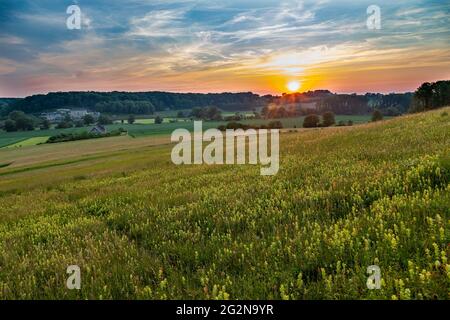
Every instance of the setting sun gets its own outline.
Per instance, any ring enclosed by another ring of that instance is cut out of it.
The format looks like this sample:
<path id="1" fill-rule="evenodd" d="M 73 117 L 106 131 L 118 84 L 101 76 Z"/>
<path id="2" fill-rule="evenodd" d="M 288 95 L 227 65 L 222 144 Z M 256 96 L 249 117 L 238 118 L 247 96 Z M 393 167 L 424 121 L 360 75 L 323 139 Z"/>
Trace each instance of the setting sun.
<path id="1" fill-rule="evenodd" d="M 287 84 L 287 88 L 292 92 L 295 92 L 299 90 L 301 85 L 300 86 L 300 82 L 296 81 L 292 81 Z"/>

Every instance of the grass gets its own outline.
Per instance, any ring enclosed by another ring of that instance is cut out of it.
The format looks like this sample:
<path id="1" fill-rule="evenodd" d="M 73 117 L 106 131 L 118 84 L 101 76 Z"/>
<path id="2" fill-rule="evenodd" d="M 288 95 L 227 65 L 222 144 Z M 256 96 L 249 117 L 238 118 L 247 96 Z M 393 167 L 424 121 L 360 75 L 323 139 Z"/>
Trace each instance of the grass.
<path id="1" fill-rule="evenodd" d="M 4 147 L 17 143 L 26 139 L 28 138 L 26 138 L 10 135 L 7 136 L 3 134 L 0 131 L 0 148 Z"/>
<path id="2" fill-rule="evenodd" d="M 23 147 L 32 146 L 44 143 L 48 140 L 49 136 L 46 136 L 42 137 L 35 137 L 26 139 L 9 145 L 5 147 L 9 148 L 18 148 Z"/>
<path id="3" fill-rule="evenodd" d="M 450 205 L 450 118 L 440 114 L 447 109 L 353 127 L 305 130 L 281 134 L 281 165 L 278 175 L 271 177 L 259 176 L 259 166 L 174 166 L 170 160 L 171 148 L 163 138 L 157 143 L 151 136 L 138 139 L 123 137 L 107 139 L 96 145 L 88 141 L 20 149 L 0 150 L 0 163 L 8 163 L 13 156 L 20 161 L 0 170 L 0 299 L 178 299 L 449 299 L 450 271 L 448 252 Z M 82 287 L 80 291 L 66 290 L 66 267 L 73 264 L 80 265 L 82 272 Z M 380 265 L 382 281 L 381 290 L 366 290 L 367 266 Z"/>

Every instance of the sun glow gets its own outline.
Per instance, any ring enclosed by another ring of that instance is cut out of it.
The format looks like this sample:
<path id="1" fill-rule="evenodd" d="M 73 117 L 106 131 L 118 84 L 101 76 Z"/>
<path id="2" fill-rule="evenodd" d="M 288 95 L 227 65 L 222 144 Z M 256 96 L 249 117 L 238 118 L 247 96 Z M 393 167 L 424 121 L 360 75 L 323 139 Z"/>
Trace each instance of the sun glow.
<path id="1" fill-rule="evenodd" d="M 299 81 L 291 81 L 287 84 L 287 89 L 288 87 L 289 91 L 294 92 L 298 91 L 300 89 L 301 85 Z"/>

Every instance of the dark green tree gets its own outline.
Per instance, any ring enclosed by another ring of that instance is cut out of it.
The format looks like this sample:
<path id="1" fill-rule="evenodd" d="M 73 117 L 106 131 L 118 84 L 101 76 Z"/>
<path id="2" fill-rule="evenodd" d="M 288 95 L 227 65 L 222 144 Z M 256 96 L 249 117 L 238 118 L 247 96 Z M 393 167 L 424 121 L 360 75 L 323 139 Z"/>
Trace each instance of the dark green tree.
<path id="1" fill-rule="evenodd" d="M 162 124 L 164 120 L 161 116 L 159 116 L 159 115 L 155 117 L 155 124 Z"/>
<path id="2" fill-rule="evenodd" d="M 374 122 L 383 120 L 383 115 L 380 110 L 377 109 L 373 111 L 372 116 L 372 121 Z"/>
<path id="3" fill-rule="evenodd" d="M 50 129 L 51 125 L 50 121 L 47 119 L 43 119 L 40 127 L 42 131 L 43 130 L 47 130 Z"/>
<path id="4" fill-rule="evenodd" d="M 7 119 L 4 123 L 4 127 L 5 131 L 9 132 L 13 132 L 18 130 L 17 129 L 16 126 L 15 121 L 11 120 L 12 119 Z"/>
<path id="5" fill-rule="evenodd" d="M 101 125 L 107 125 L 112 124 L 112 120 L 106 115 L 103 114 L 99 116 L 98 123 Z"/>
<path id="6" fill-rule="evenodd" d="M 320 122 L 320 120 L 319 116 L 315 114 L 310 114 L 312 115 L 307 115 L 304 120 L 303 125 L 304 128 L 313 128 L 318 126 Z"/>
<path id="7" fill-rule="evenodd" d="M 421 102 L 424 110 L 431 108 L 431 105 L 430 105 L 433 94 L 433 84 L 432 84 L 428 82 L 424 83 L 419 87 L 415 93 L 415 95 Z"/>
<path id="8" fill-rule="evenodd" d="M 336 123 L 335 118 L 335 114 L 333 112 L 327 111 L 329 112 L 325 112 L 322 116 L 322 120 L 323 126 L 328 127 L 334 125 Z"/>
<path id="9" fill-rule="evenodd" d="M 95 123 L 95 121 L 94 117 L 90 114 L 86 114 L 83 118 L 83 121 L 86 126 L 88 126 L 94 123 Z"/>

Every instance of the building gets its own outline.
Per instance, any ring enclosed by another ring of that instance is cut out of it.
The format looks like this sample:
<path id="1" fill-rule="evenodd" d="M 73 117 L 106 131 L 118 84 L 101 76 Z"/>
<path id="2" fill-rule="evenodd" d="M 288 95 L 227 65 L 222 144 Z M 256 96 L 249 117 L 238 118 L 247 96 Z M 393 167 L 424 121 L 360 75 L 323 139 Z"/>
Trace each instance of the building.
<path id="1" fill-rule="evenodd" d="M 94 134 L 105 134 L 107 133 L 107 129 L 103 126 L 101 125 L 97 125 L 91 129 L 89 133 Z"/>
<path id="2" fill-rule="evenodd" d="M 42 112 L 41 117 L 53 123 L 61 122 L 62 121 L 68 116 L 74 121 L 81 120 L 87 115 L 91 115 L 96 119 L 100 116 L 100 112 L 92 112 L 85 109 L 57 109 L 57 110 L 53 112 L 43 113 Z"/>

